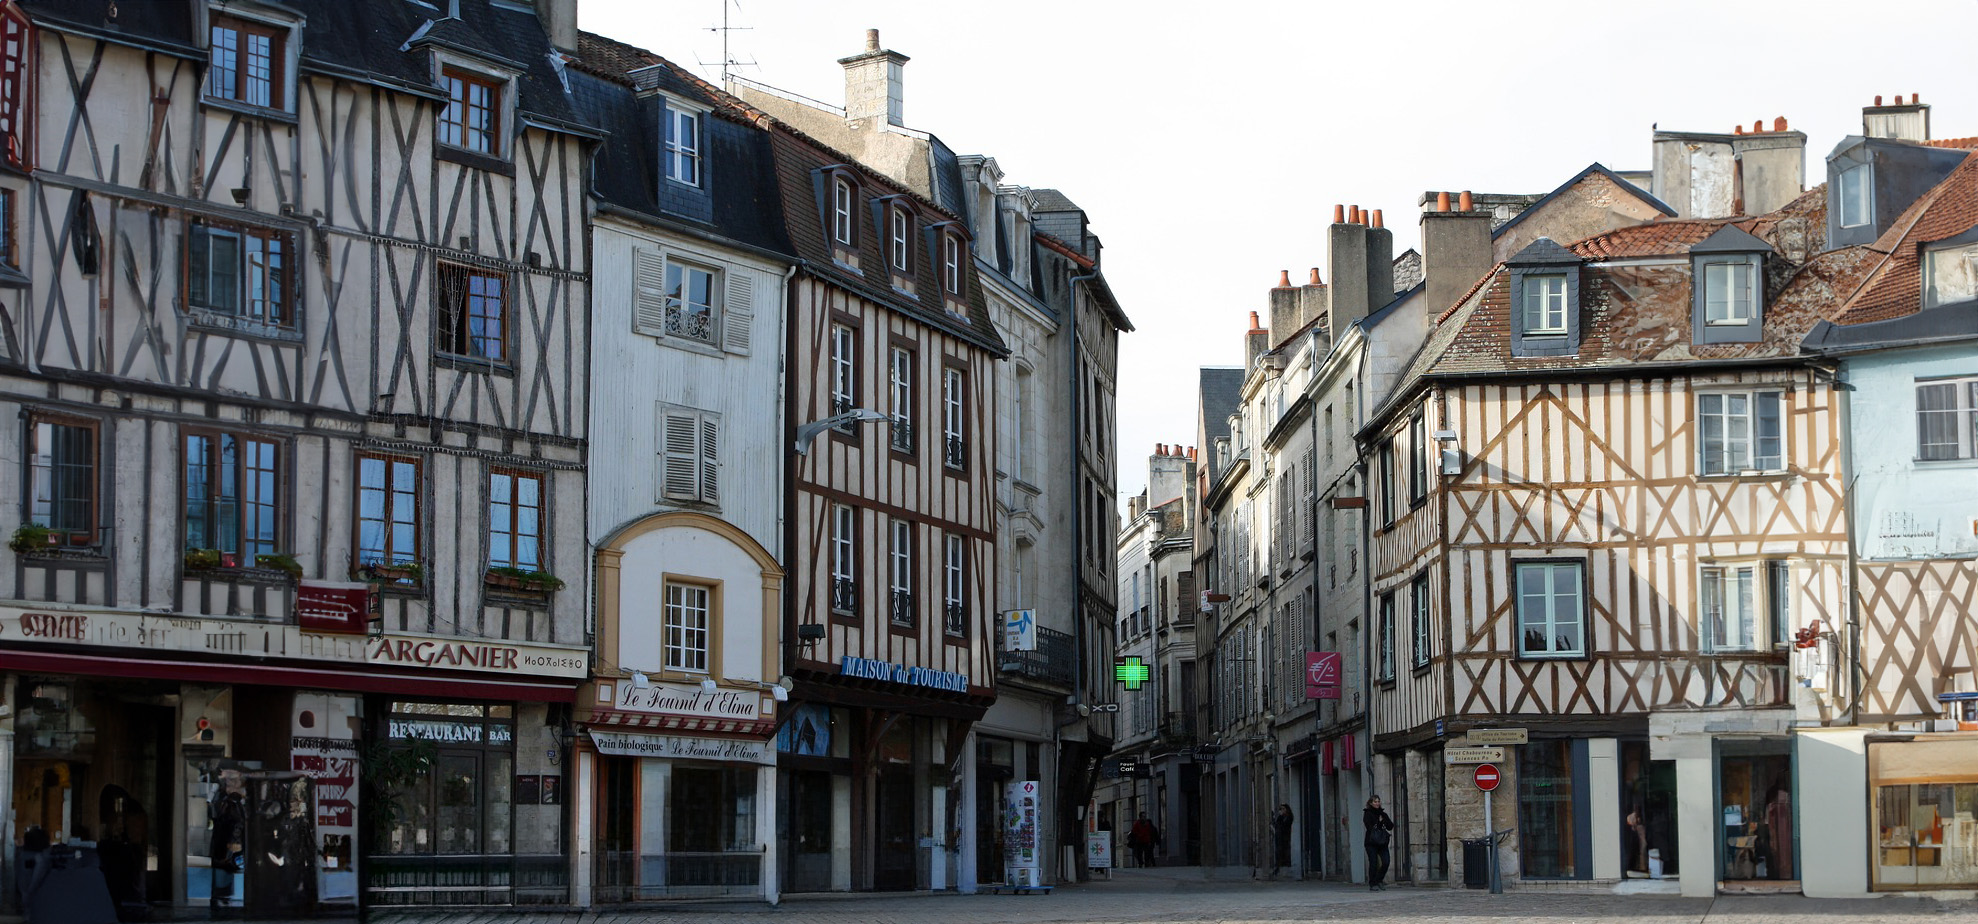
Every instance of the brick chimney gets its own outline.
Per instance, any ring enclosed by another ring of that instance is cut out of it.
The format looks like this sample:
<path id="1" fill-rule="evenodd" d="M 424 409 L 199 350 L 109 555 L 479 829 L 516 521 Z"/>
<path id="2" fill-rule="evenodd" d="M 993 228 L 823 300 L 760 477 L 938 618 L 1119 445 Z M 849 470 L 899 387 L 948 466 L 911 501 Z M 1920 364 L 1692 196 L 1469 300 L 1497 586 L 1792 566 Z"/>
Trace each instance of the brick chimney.
<path id="1" fill-rule="evenodd" d="M 1421 218 L 1421 236 L 1424 280 L 1424 308 L 1430 318 L 1437 316 L 1473 287 L 1493 265 L 1490 211 L 1463 208 L 1472 204 L 1466 191 L 1454 209 L 1448 209 L 1447 197 L 1439 197 L 1437 211 L 1425 211 Z"/>
<path id="2" fill-rule="evenodd" d="M 856 121 L 882 118 L 890 125 L 903 127 L 903 65 L 910 59 L 905 55 L 881 48 L 878 29 L 867 29 L 865 48 L 860 54 L 840 59 L 838 63 L 845 69 L 845 101 L 846 119 Z"/>
<path id="3" fill-rule="evenodd" d="M 1188 486 L 1188 460 L 1176 446 L 1173 453 L 1158 453 L 1149 459 L 1149 478 L 1145 501 L 1149 507 L 1156 507 L 1183 496 Z"/>
<path id="4" fill-rule="evenodd" d="M 1915 142 L 1921 142 L 1930 140 L 1929 105 L 1919 103 L 1917 94 L 1911 93 L 1906 104 L 1899 93 L 1890 105 L 1883 105 L 1883 97 L 1875 96 L 1875 104 L 1863 108 L 1863 136 L 1873 138 L 1884 138 Z"/>

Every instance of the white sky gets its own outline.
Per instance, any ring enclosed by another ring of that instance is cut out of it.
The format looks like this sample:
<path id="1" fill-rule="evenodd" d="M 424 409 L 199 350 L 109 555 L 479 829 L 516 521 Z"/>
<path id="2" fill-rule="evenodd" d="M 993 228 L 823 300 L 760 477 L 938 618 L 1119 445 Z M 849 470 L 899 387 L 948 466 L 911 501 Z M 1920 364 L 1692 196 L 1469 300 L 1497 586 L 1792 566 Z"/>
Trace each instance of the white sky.
<path id="1" fill-rule="evenodd" d="M 1417 198 L 1426 189 L 1545 193 L 1594 160 L 1620 171 L 1648 167 L 1651 128 L 1720 133 L 1782 115 L 1808 136 L 1808 185 L 1824 181 L 1824 155 L 1860 125 L 1860 109 L 1876 96 L 1917 93 L 1932 106 L 1932 137 L 1978 136 L 1977 2 L 1583 2 L 1226 2 L 1207 6 L 1125 0 L 1005 0 L 979 6 L 899 0 L 744 0 L 730 7 L 730 45 L 741 75 L 836 105 L 844 96 L 839 58 L 862 51 L 865 28 L 880 28 L 883 46 L 912 57 L 905 69 L 905 121 L 963 153 L 995 156 L 1012 184 L 1058 188 L 1085 209 L 1105 245 L 1105 275 L 1138 330 L 1122 338 L 1118 417 L 1122 497 L 1140 493 L 1155 443 L 1192 443 L 1198 366 L 1240 364 L 1249 310 L 1263 311 L 1281 268 L 1299 282 L 1324 261 L 1323 233 L 1335 202 L 1382 209 L 1398 253 L 1416 244 Z M 718 74 L 722 0 L 579 0 L 580 27 L 653 50 L 712 78 Z"/>

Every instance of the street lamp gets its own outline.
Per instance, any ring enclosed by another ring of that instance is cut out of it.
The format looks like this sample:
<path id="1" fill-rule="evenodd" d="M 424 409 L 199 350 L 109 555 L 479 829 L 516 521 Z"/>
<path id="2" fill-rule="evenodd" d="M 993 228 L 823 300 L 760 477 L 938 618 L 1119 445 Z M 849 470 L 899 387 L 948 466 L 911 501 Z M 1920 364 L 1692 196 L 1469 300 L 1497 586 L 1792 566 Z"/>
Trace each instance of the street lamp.
<path id="1" fill-rule="evenodd" d="M 800 455 L 806 454 L 811 442 L 819 435 L 828 429 L 856 422 L 871 422 L 891 419 L 890 415 L 874 410 L 862 408 L 855 408 L 848 411 L 830 416 L 817 421 L 801 424 L 796 431 L 795 451 Z"/>

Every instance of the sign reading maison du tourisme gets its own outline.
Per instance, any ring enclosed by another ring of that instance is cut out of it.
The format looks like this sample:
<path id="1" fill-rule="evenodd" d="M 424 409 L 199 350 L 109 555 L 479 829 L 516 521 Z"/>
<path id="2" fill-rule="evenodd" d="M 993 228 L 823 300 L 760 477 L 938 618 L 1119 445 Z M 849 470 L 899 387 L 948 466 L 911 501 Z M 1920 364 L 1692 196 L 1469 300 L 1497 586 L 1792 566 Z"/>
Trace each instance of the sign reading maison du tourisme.
<path id="1" fill-rule="evenodd" d="M 310 633 L 298 626 L 266 621 L 89 609 L 23 609 L 0 606 L 0 645 L 101 647 L 126 655 L 151 651 L 265 658 L 281 658 L 415 670 L 460 671 L 519 677 L 581 678 L 588 674 L 587 650 L 522 643 L 505 640 L 394 634 L 372 637 Z"/>

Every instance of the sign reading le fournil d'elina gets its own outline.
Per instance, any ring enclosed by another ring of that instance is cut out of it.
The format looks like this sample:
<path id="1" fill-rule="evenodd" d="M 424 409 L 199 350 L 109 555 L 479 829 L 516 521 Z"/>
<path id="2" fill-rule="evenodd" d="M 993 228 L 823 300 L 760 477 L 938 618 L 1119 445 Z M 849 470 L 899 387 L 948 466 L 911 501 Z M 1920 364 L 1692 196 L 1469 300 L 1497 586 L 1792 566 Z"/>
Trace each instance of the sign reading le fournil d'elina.
<path id="1" fill-rule="evenodd" d="M 753 721 L 759 717 L 761 695 L 755 692 L 728 690 L 704 691 L 697 685 L 651 683 L 643 688 L 629 682 L 621 682 L 615 704 L 617 709 L 636 712 L 719 719 Z"/>

